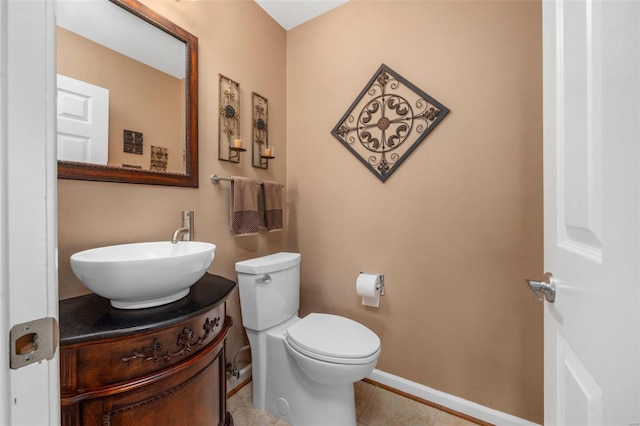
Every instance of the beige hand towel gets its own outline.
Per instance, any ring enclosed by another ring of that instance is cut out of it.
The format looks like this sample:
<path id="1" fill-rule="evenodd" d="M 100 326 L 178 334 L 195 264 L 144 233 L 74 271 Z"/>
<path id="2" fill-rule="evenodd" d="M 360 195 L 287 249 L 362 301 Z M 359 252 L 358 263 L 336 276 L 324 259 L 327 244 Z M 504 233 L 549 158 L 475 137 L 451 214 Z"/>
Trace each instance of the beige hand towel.
<path id="1" fill-rule="evenodd" d="M 234 176 L 231 185 L 231 210 L 230 214 L 232 231 L 235 236 L 240 236 L 257 235 L 259 223 L 258 208 L 258 186 L 256 180 Z"/>
<path id="2" fill-rule="evenodd" d="M 263 181 L 264 207 L 264 222 L 266 227 L 269 232 L 278 231 L 283 229 L 283 187 L 280 183 L 267 181 Z"/>

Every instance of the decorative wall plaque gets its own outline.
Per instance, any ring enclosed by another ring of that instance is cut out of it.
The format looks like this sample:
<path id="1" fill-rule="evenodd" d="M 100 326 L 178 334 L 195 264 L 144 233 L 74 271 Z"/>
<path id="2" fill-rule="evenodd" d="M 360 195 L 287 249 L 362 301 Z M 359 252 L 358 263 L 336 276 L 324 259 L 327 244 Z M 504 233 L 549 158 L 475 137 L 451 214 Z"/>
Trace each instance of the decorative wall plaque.
<path id="1" fill-rule="evenodd" d="M 240 152 L 245 151 L 243 141 L 240 137 L 240 125 L 239 121 L 240 115 L 240 89 L 238 83 L 220 74 L 219 77 L 219 160 L 229 161 L 239 163 L 240 159 Z"/>
<path id="2" fill-rule="evenodd" d="M 265 149 L 268 149 L 268 99 L 252 91 L 252 112 L 253 116 L 252 125 L 252 165 L 257 168 L 268 169 L 268 158 L 264 156 Z"/>
<path id="3" fill-rule="evenodd" d="M 143 133 L 128 130 L 124 129 L 123 132 L 123 150 L 125 153 L 129 153 L 141 155 L 143 154 Z"/>
<path id="4" fill-rule="evenodd" d="M 447 114 L 450 110 L 401 76 L 384 64 L 382 64 L 334 128 L 331 133 L 373 173 L 383 182 L 398 168 Z"/>
<path id="5" fill-rule="evenodd" d="M 155 171 L 166 172 L 168 160 L 168 149 L 164 147 L 160 147 L 151 145 L 150 148 L 151 153 L 150 164 L 150 170 Z"/>

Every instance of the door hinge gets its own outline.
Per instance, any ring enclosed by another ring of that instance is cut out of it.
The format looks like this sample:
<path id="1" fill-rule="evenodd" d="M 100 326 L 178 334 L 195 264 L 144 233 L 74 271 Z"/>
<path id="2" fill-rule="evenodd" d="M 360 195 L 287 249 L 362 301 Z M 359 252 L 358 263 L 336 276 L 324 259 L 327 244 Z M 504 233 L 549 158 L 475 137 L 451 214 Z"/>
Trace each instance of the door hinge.
<path id="1" fill-rule="evenodd" d="M 24 323 L 13 326 L 10 332 L 10 369 L 17 369 L 40 361 L 52 359 L 54 357 L 59 341 L 59 328 L 57 320 L 54 318 L 47 317 Z"/>

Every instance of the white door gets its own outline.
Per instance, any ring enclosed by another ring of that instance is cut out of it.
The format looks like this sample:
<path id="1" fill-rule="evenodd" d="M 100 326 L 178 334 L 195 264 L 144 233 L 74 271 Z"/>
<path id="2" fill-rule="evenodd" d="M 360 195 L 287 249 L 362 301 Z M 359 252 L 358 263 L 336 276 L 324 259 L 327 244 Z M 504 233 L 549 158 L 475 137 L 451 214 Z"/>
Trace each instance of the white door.
<path id="1" fill-rule="evenodd" d="M 109 90 L 89 83 L 59 74 L 57 78 L 57 156 L 58 160 L 107 164 L 108 158 Z"/>
<path id="2" fill-rule="evenodd" d="M 2 340 L 0 355 L 4 367 L 0 368 L 0 424 L 14 426 L 60 424 L 58 356 L 49 361 L 31 362 L 25 357 L 18 357 L 28 364 L 20 369 L 9 369 L 9 331 L 14 325 L 31 322 L 37 318 L 57 317 L 56 208 L 57 167 L 55 149 L 55 55 L 53 0 L 42 1 L 0 1 L 0 336 Z"/>
<path id="3" fill-rule="evenodd" d="M 545 302 L 544 314 L 545 372 L 545 425 L 638 425 L 640 421 L 640 321 L 639 317 L 640 295 L 640 173 L 640 1 L 578 0 L 543 1 L 543 23 L 544 139 L 545 269 L 553 274 L 557 291 L 555 303 Z"/>

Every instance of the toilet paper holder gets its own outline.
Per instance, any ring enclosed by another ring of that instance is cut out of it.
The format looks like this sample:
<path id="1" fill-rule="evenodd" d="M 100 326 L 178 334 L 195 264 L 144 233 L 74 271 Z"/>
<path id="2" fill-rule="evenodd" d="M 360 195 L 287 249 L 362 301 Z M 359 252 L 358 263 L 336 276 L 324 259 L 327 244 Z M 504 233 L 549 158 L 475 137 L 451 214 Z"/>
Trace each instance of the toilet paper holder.
<path id="1" fill-rule="evenodd" d="M 376 290 L 378 290 L 380 296 L 383 296 L 385 293 L 385 284 L 384 275 L 382 274 L 374 274 L 377 275 L 380 277 L 379 283 L 376 284 Z M 361 271 L 360 274 L 367 273 Z"/>
<path id="2" fill-rule="evenodd" d="M 380 283 L 376 286 L 378 291 L 379 291 L 379 293 L 382 297 L 385 293 L 384 276 L 385 275 L 380 275 Z"/>

